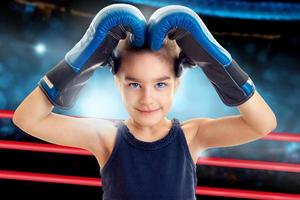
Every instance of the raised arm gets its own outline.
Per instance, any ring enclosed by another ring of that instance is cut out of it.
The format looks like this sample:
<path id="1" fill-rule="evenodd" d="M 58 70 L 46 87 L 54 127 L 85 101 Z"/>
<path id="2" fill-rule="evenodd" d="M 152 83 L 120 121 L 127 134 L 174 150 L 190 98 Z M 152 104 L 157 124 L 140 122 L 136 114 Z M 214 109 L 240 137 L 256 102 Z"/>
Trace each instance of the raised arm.
<path id="1" fill-rule="evenodd" d="M 150 38 L 149 43 L 152 50 L 159 50 L 165 37 L 175 40 L 180 48 L 184 59 L 181 59 L 182 65 L 196 65 L 200 67 L 215 89 L 223 103 L 228 106 L 234 106 L 238 108 L 241 115 L 224 117 L 216 119 L 203 119 L 199 118 L 190 120 L 190 122 L 196 130 L 193 137 L 193 141 L 199 149 L 205 149 L 215 147 L 233 146 L 246 143 L 260 138 L 272 131 L 276 126 L 276 117 L 268 105 L 257 92 L 254 84 L 248 75 L 231 56 L 229 52 L 218 43 L 210 32 L 199 16 L 192 9 L 182 6 L 175 5 L 173 6 L 166 6 L 157 10 L 150 18 L 148 32 Z"/>
<path id="2" fill-rule="evenodd" d="M 128 31 L 132 34 L 130 41 L 134 46 L 142 46 L 144 42 L 144 37 L 146 26 L 146 22 L 144 17 L 140 11 L 134 6 L 123 4 L 114 4 L 101 9 L 93 20 L 82 39 L 65 55 L 64 59 L 48 72 L 39 82 L 39 86 L 33 90 L 17 108 L 13 117 L 13 122 L 19 127 L 29 134 L 46 141 L 57 144 L 93 150 L 96 146 L 98 148 L 103 142 L 103 136 L 112 129 L 112 122 L 94 118 L 78 118 L 56 114 L 52 112 L 54 106 L 63 109 L 68 109 L 73 106 L 81 90 L 93 74 L 96 65 L 105 66 L 111 58 L 112 53 L 118 44 L 119 40 L 126 38 Z"/>
<path id="3" fill-rule="evenodd" d="M 247 101 L 238 107 L 241 115 L 230 116 L 214 119 L 193 119 L 193 122 L 197 128 L 197 132 L 194 137 L 194 141 L 196 145 L 199 149 L 204 149 L 220 147 L 226 147 L 235 146 L 247 143 L 261 138 L 268 134 L 276 128 L 277 124 L 275 115 L 271 109 L 257 91 L 255 91 L 254 95 Z"/>
<path id="4" fill-rule="evenodd" d="M 101 147 L 101 133 L 106 132 L 110 125 L 110 121 L 94 118 L 79 118 L 57 114 L 52 112 L 54 106 L 49 101 L 39 87 L 37 87 L 26 97 L 16 110 L 13 117 L 13 123 L 25 132 L 31 135 L 47 142 L 62 145 L 81 148 L 92 151 L 97 142 Z"/>

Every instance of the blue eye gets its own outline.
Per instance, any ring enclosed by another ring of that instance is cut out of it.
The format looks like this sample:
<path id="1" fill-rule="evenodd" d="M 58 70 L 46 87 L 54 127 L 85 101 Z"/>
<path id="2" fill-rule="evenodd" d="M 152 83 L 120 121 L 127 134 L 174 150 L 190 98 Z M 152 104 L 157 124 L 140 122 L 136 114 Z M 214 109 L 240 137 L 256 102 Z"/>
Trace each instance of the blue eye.
<path id="1" fill-rule="evenodd" d="M 130 83 L 129 86 L 134 85 L 136 86 L 140 84 L 136 83 Z M 137 87 L 132 87 L 135 88 Z"/>
<path id="2" fill-rule="evenodd" d="M 167 86 L 167 84 L 162 82 L 156 84 L 158 85 L 161 84 L 159 85 L 163 84 L 161 85 Z M 160 86 L 159 88 L 161 88 Z"/>
<path id="3" fill-rule="evenodd" d="M 160 82 L 155 85 L 158 85 L 158 88 L 163 88 L 167 86 L 167 84 L 162 82 Z M 136 89 L 138 85 L 140 88 L 140 84 L 136 83 L 131 83 L 128 85 L 133 87 L 132 88 Z"/>

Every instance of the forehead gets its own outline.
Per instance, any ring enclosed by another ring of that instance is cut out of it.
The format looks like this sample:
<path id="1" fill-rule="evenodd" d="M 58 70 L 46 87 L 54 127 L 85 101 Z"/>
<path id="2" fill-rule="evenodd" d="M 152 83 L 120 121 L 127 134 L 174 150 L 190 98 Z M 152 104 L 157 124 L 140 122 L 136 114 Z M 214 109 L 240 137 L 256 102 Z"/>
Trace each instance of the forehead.
<path id="1" fill-rule="evenodd" d="M 121 69 L 122 79 L 125 81 L 136 81 L 140 82 L 155 81 L 169 80 L 173 77 L 172 64 L 167 59 L 153 52 L 130 52 L 122 57 Z"/>
<path id="2" fill-rule="evenodd" d="M 157 78 L 153 77 L 151 81 L 153 82 L 166 81 L 171 80 L 172 78 L 171 76 L 163 75 L 164 76 L 156 77 Z M 126 75 L 124 77 L 125 81 L 129 81 L 140 82 L 144 82 L 143 77 L 142 78 L 140 77 L 134 77 Z"/>

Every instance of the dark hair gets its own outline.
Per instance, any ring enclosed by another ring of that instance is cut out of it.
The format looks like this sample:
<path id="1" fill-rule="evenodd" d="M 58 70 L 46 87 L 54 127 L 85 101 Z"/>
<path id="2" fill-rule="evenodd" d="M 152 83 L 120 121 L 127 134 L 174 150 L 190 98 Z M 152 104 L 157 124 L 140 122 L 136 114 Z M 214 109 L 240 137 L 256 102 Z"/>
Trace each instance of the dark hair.
<path id="1" fill-rule="evenodd" d="M 188 59 L 187 58 L 177 45 L 175 40 L 171 40 L 167 38 L 166 38 L 163 43 L 162 47 L 158 52 L 159 55 L 162 56 L 171 63 L 174 67 L 174 69 L 175 77 L 179 78 L 182 74 L 184 68 L 191 67 L 192 67 L 191 63 L 186 61 L 188 61 Z M 128 37 L 124 40 L 119 42 L 119 43 L 118 47 L 114 50 L 108 63 L 108 65 L 113 75 L 116 75 L 120 69 L 121 65 L 121 60 L 125 53 L 129 52 L 150 51 L 150 50 L 146 45 L 142 47 L 136 47 L 130 44 L 130 37 Z"/>

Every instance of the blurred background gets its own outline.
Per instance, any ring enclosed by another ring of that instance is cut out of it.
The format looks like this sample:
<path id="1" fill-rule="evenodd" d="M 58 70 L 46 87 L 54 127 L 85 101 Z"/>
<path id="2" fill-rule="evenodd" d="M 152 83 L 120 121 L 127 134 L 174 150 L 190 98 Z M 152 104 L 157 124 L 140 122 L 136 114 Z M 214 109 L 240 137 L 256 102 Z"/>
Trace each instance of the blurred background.
<path id="1" fill-rule="evenodd" d="M 219 43 L 230 52 L 232 56 L 249 75 L 255 84 L 257 90 L 273 110 L 277 117 L 277 129 L 273 132 L 292 134 L 300 134 L 300 88 L 300 0 L 294 0 L 186 0 L 142 0 L 114 1 L 102 0 L 76 1 L 60 0 L 54 1 L 46 0 L 34 1 L 20 0 L 10 1 L 2 0 L 0 8 L 0 110 L 15 110 L 22 101 L 36 86 L 40 78 L 58 62 L 82 37 L 96 13 L 104 7 L 113 3 L 129 3 L 138 7 L 148 19 L 157 8 L 167 5 L 176 4 L 187 6 L 197 12 Z M 198 185 L 204 186 L 219 187 L 300 194 L 300 173 L 205 166 L 197 165 Z M 210 117 L 214 118 L 239 114 L 237 108 L 225 106 L 208 80 L 199 68 L 186 70 L 181 78 L 181 85 L 176 95 L 172 109 L 168 114 L 169 119 L 175 117 L 181 121 L 197 117 Z M 100 177 L 98 164 L 93 156 L 56 155 L 50 153 L 26 152 L 0 149 L 0 169 L 96 177 Z M 52 112 L 69 115 L 96 117 L 110 119 L 126 119 L 128 115 L 123 105 L 109 69 L 105 67 L 97 70 L 82 92 L 74 107 L 66 111 L 55 108 Z M 300 144 L 295 142 L 267 141 L 261 140 L 234 147 L 211 149 L 198 156 L 229 158 L 290 163 L 300 163 Z M 55 196 L 62 192 L 72 198 L 84 195 L 88 199 L 100 199 L 103 190 L 99 187 L 92 187 L 19 181 L 0 180 L 0 194 L 8 193 L 13 196 L 34 197 L 41 193 Z M 23 132 L 13 125 L 10 118 L 0 118 L 0 140 L 18 141 L 43 142 Z M 226 199 L 219 197 L 197 196 L 201 199 Z"/>

